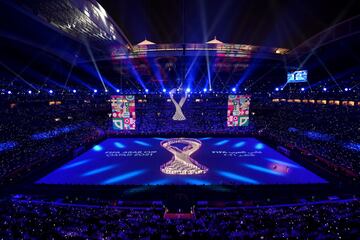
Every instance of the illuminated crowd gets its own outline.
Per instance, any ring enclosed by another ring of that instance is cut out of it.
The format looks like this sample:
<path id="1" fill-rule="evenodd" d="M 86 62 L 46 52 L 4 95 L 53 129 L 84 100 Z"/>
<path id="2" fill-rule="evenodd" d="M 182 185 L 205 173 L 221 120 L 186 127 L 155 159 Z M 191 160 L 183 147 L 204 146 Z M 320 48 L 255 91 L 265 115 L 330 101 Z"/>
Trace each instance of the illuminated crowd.
<path id="1" fill-rule="evenodd" d="M 197 101 L 195 96 L 186 103 L 183 110 L 187 120 L 177 124 L 170 121 L 174 111 L 173 105 L 164 98 L 152 97 L 141 97 L 147 100 L 137 104 L 137 130 L 121 132 L 112 130 L 112 123 L 109 114 L 111 110 L 110 105 L 105 98 L 86 97 L 71 101 L 64 100 L 60 105 L 51 105 L 46 101 L 31 102 L 21 101 L 14 105 L 10 102 L 1 111 L 0 160 L 0 177 L 2 183 L 19 183 L 28 179 L 36 179 L 51 167 L 60 166 L 107 137 L 135 136 L 234 136 L 238 137 L 247 136 L 258 137 L 267 141 L 274 146 L 282 146 L 292 151 L 300 151 L 328 164 L 331 171 L 337 171 L 340 167 L 359 175 L 359 128 L 359 110 L 340 106 L 304 105 L 285 103 L 275 103 L 254 98 L 251 107 L 250 126 L 242 128 L 230 128 L 226 126 L 227 95 Z M 355 239 L 359 234 L 359 201 L 317 204 L 306 204 L 298 206 L 227 209 L 210 210 L 206 209 L 196 209 L 195 218 L 190 220 L 168 220 L 163 217 L 163 209 L 142 210 L 80 205 L 36 202 L 31 200 L 17 201 L 7 199 L 1 201 L 0 214 L 0 236 L 6 239 L 35 239 L 44 236 L 48 238 L 101 239 L 175 239 L 272 239 L 276 238 L 303 239 Z"/>
<path id="2" fill-rule="evenodd" d="M 164 209 L 152 207 L 144 208 L 131 208 L 95 205 L 73 204 L 54 202 L 33 201 L 29 198 L 27 201 L 21 200 L 3 200 L 0 212 L 0 235 L 5 239 L 38 239 L 46 236 L 46 239 L 356 239 L 359 235 L 359 227 L 360 201 L 353 199 L 321 203 L 319 202 L 282 206 L 241 207 L 230 209 L 195 209 L 193 219 L 165 219 L 164 214 Z"/>
<path id="3" fill-rule="evenodd" d="M 359 163 L 360 159 L 360 124 L 358 120 L 360 117 L 360 110 L 356 107 L 314 105 L 303 105 L 295 103 L 268 103 L 261 106 L 257 112 L 257 127 L 261 134 L 271 139 L 276 139 L 276 142 L 285 146 L 291 149 L 295 148 L 318 157 L 326 162 L 351 171 L 351 174 L 359 176 L 360 172 L 360 167 Z"/>
<path id="4" fill-rule="evenodd" d="M 357 107 L 300 104 L 296 103 L 274 103 L 269 99 L 252 99 L 250 111 L 250 125 L 246 127 L 227 127 L 226 123 L 227 107 L 227 95 L 213 95 L 209 98 L 201 95 L 190 95 L 182 110 L 187 120 L 180 122 L 170 120 L 176 109 L 166 96 L 148 95 L 137 95 L 136 114 L 136 130 L 120 131 L 112 129 L 112 123 L 110 115 L 111 109 L 106 96 L 86 96 L 63 100 L 60 105 L 49 105 L 49 101 L 38 99 L 23 99 L 16 101 L 8 101 L 6 106 L 1 109 L 0 142 L 0 178 L 6 178 L 7 182 L 15 182 L 19 176 L 25 177 L 24 171 L 30 173 L 40 165 L 53 162 L 62 162 L 74 157 L 74 150 L 81 148 L 85 149 L 108 136 L 189 136 L 252 136 L 267 139 L 276 146 L 280 145 L 290 149 L 297 149 L 313 155 L 327 164 L 333 169 L 339 167 L 352 172 L 350 174 L 359 175 L 360 137 L 359 112 Z"/>

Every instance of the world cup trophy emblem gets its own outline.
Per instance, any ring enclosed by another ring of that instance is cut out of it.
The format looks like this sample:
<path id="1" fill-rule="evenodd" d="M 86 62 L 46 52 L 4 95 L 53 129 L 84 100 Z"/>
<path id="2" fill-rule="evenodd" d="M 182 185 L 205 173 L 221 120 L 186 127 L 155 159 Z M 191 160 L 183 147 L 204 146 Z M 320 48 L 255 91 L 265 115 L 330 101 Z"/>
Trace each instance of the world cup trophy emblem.
<path id="1" fill-rule="evenodd" d="M 190 175 L 205 174 L 208 170 L 208 168 L 200 164 L 190 156 L 200 148 L 202 143 L 199 140 L 190 138 L 173 138 L 160 142 L 160 145 L 173 154 L 172 159 L 168 162 L 160 166 L 160 171 L 166 174 L 173 175 Z M 181 149 L 173 145 L 178 143 L 183 144 L 187 145 Z"/>

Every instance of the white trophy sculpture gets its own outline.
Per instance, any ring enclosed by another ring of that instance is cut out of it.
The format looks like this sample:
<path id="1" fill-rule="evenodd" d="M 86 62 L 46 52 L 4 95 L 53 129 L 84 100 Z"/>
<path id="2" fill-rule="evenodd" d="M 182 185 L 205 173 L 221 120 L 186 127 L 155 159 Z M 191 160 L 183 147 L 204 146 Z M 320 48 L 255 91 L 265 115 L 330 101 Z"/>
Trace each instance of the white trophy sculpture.
<path id="1" fill-rule="evenodd" d="M 177 121 L 181 121 L 186 120 L 186 118 L 183 113 L 182 111 L 182 107 L 184 104 L 188 96 L 188 94 L 186 91 L 185 93 L 184 97 L 183 95 L 179 102 L 176 102 L 173 95 L 178 90 L 177 88 L 173 88 L 169 93 L 170 98 L 173 103 L 175 106 L 176 111 L 172 118 L 173 120 Z M 180 89 L 182 88 L 178 88 Z"/>
<path id="2" fill-rule="evenodd" d="M 160 142 L 160 145 L 173 154 L 172 159 L 168 162 L 160 166 L 160 171 L 166 174 L 173 175 L 186 175 L 205 174 L 208 170 L 208 168 L 200 164 L 195 160 L 190 157 L 193 153 L 197 151 L 201 146 L 201 141 L 196 139 L 188 138 L 173 138 Z M 177 143 L 188 144 L 180 150 L 178 147 L 172 145 Z"/>

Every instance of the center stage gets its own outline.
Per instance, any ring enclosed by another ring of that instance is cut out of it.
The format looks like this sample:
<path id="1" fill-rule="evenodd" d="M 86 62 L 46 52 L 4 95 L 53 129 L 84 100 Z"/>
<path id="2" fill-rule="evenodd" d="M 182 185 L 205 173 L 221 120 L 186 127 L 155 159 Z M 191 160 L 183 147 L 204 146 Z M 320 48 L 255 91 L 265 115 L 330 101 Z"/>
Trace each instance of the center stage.
<path id="1" fill-rule="evenodd" d="M 254 138 L 215 138 L 208 137 L 204 138 L 118 138 L 107 139 L 81 155 L 37 181 L 37 184 L 82 184 L 89 185 L 123 185 L 127 184 L 142 185 L 146 184 L 151 185 L 183 185 L 187 184 L 198 185 L 225 184 L 311 184 L 327 183 L 327 181 Z"/>

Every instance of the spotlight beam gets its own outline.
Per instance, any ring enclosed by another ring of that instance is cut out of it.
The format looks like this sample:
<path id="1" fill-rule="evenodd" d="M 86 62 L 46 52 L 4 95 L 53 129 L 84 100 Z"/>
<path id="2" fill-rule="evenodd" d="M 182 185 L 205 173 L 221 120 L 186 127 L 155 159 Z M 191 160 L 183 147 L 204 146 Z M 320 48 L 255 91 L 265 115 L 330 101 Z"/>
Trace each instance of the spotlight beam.
<path id="1" fill-rule="evenodd" d="M 130 64 L 129 68 L 132 74 L 135 78 L 137 83 L 139 83 L 143 89 L 144 91 L 146 88 L 146 87 L 141 78 L 140 75 L 136 69 L 132 62 L 130 62 Z M 138 86 L 134 86 L 137 88 L 138 90 Z"/>
<path id="2" fill-rule="evenodd" d="M 21 76 L 14 71 L 9 67 L 0 61 L 0 65 L 2 66 L 11 73 L 24 82 L 29 86 L 35 90 L 38 91 L 38 89 L 32 85 L 32 84 L 27 81 Z"/>
<path id="3" fill-rule="evenodd" d="M 330 77 L 335 83 L 340 90 L 341 91 L 342 91 L 341 87 L 339 85 L 336 80 L 331 73 L 320 57 L 315 53 L 314 52 L 314 56 L 316 56 L 316 57 L 322 66 L 328 74 Z"/>
<path id="4" fill-rule="evenodd" d="M 99 78 L 102 84 L 105 91 L 107 91 L 107 89 L 103 80 L 100 72 L 97 65 L 91 49 L 90 48 L 90 47 L 86 39 L 84 39 L 84 45 L 85 45 L 90 57 L 91 57 L 92 62 L 95 68 Z"/>
<path id="5" fill-rule="evenodd" d="M 306 40 L 293 50 L 292 50 L 290 54 L 291 54 L 294 52 L 296 55 L 296 50 L 302 46 L 306 45 L 307 43 L 308 42 L 313 39 L 322 34 L 319 41 L 318 40 L 314 47 L 312 47 L 309 54 L 305 57 L 304 61 L 300 64 L 299 68 L 302 68 L 303 66 L 310 58 L 315 52 L 315 50 L 319 48 L 327 37 L 332 33 L 332 29 L 333 29 L 338 25 L 342 23 L 340 22 L 339 24 L 338 22 L 343 16 L 347 11 L 350 6 L 350 4 L 348 4 L 348 5 L 337 17 L 332 23 L 331 26 L 333 27 L 330 27 L 321 32 Z"/>
<path id="6" fill-rule="evenodd" d="M 163 79 L 161 75 L 160 68 L 158 66 L 162 67 L 161 66 L 161 65 L 156 63 L 152 58 L 150 61 L 150 67 L 151 65 L 150 69 L 151 69 L 153 74 L 155 75 L 156 79 L 156 80 L 160 85 L 161 89 L 164 89 Z"/>
<path id="7" fill-rule="evenodd" d="M 232 78 L 235 68 L 233 66 L 231 73 L 228 77 L 225 83 L 224 85 L 223 83 L 223 86 L 222 91 L 226 91 L 227 90 L 227 86 L 229 86 L 229 83 Z"/>
<path id="8" fill-rule="evenodd" d="M 62 92 L 64 92 L 66 88 L 68 81 L 72 73 L 73 68 L 75 65 L 77 59 L 77 55 L 80 49 L 80 46 L 76 54 L 75 55 L 75 56 L 71 63 L 71 66 L 67 75 L 66 80 L 64 84 L 64 88 Z"/>

